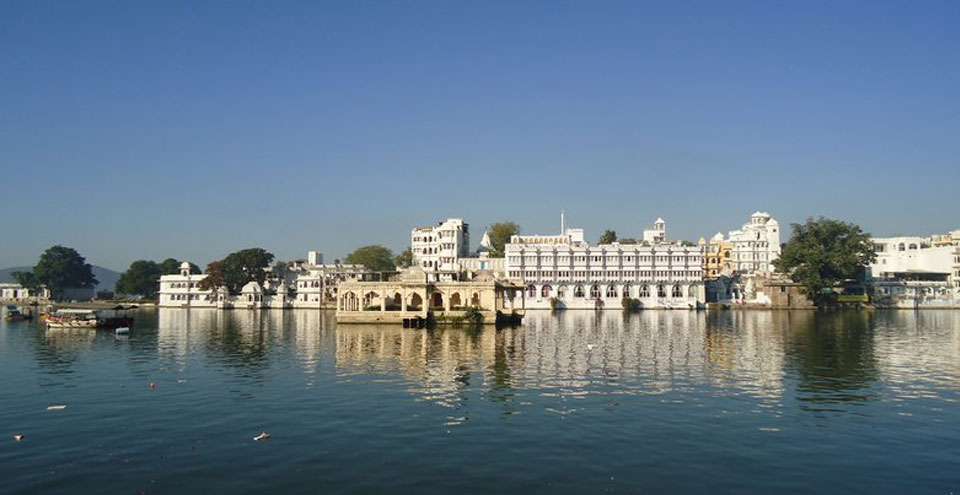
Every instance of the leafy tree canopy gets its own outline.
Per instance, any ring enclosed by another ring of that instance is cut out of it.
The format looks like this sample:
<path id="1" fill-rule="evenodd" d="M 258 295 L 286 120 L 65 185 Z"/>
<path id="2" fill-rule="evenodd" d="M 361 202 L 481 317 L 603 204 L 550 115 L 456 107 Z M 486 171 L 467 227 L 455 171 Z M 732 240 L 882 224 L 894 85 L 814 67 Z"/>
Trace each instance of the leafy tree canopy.
<path id="1" fill-rule="evenodd" d="M 865 233 L 855 224 L 821 217 L 818 221 L 810 218 L 804 224 L 792 224 L 793 231 L 789 240 L 783 247 L 781 257 L 773 263 L 778 271 L 787 275 L 796 282 L 802 284 L 807 295 L 818 305 L 824 301 L 823 289 L 835 287 L 850 279 L 862 279 L 866 267 L 877 258 L 869 235 Z"/>
<path id="2" fill-rule="evenodd" d="M 357 249 L 348 255 L 345 259 L 345 264 L 357 264 L 362 265 L 372 271 L 385 272 L 395 270 L 394 256 L 391 250 L 381 245 L 369 245 Z"/>
<path id="3" fill-rule="evenodd" d="M 119 294 L 130 295 L 139 295 L 149 299 L 155 299 L 157 295 L 159 279 L 161 275 L 160 265 L 153 261 L 147 260 L 138 260 L 133 262 L 127 270 L 122 274 L 115 287 L 115 292 Z"/>
<path id="4" fill-rule="evenodd" d="M 490 256 L 500 258 L 504 257 L 504 247 L 509 241 L 511 236 L 520 234 L 520 227 L 516 222 L 508 221 L 493 223 L 487 231 L 491 244 L 491 249 Z"/>
<path id="5" fill-rule="evenodd" d="M 610 244 L 617 241 L 617 235 L 615 231 L 607 229 L 603 231 L 598 240 L 598 244 Z"/>
<path id="6" fill-rule="evenodd" d="M 412 252 L 410 248 L 405 248 L 400 254 L 395 257 L 394 262 L 395 265 L 400 268 L 406 268 L 410 267 L 413 263 L 413 257 Z"/>
<path id="7" fill-rule="evenodd" d="M 275 256 L 261 248 L 250 248 L 239 251 L 230 254 L 219 263 L 219 268 L 222 273 L 222 283 L 218 286 L 224 286 L 233 294 L 238 294 L 246 283 L 254 281 L 262 286 L 266 278 L 265 268 L 269 267 Z"/>
<path id="8" fill-rule="evenodd" d="M 168 258 L 157 264 L 162 275 L 179 274 L 181 262 L 173 258 Z M 200 274 L 201 270 L 197 265 L 190 263 L 191 274 Z"/>
<path id="9" fill-rule="evenodd" d="M 11 274 L 11 275 L 15 282 L 21 286 L 31 291 L 35 291 L 39 289 L 40 285 L 32 271 L 22 272 L 18 271 Z"/>
<path id="10" fill-rule="evenodd" d="M 92 288 L 98 283 L 92 272 L 92 268 L 78 252 L 71 248 L 57 245 L 45 250 L 32 272 L 35 284 L 46 286 L 51 292 L 55 299 L 62 299 L 65 289 L 74 288 Z"/>
<path id="11" fill-rule="evenodd" d="M 220 261 L 213 261 L 207 265 L 205 272 L 206 277 L 198 283 L 198 287 L 202 290 L 210 290 L 217 289 L 224 286 L 224 281 L 222 265 Z"/>

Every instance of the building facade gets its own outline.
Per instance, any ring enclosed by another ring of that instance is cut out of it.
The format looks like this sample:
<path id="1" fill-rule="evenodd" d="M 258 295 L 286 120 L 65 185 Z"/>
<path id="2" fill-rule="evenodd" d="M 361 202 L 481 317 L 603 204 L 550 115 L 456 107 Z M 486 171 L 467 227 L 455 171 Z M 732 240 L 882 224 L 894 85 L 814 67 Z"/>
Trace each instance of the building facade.
<path id="1" fill-rule="evenodd" d="M 960 235 L 955 246 L 953 232 L 946 235 L 926 237 L 914 236 L 903 236 L 871 239 L 877 256 L 867 271 L 867 279 L 873 290 L 873 304 L 883 307 L 914 308 L 923 307 L 960 307 Z"/>
<path id="2" fill-rule="evenodd" d="M 729 232 L 727 241 L 732 244 L 732 269 L 738 274 L 771 273 L 776 270 L 772 262 L 779 258 L 781 252 L 779 223 L 769 213 L 758 211 L 751 216 L 749 221 L 738 230 Z"/>
<path id="3" fill-rule="evenodd" d="M 182 262 L 178 274 L 162 275 L 159 282 L 158 307 L 201 307 L 210 308 L 223 307 L 227 297 L 226 291 L 204 290 L 199 287 L 200 282 L 206 278 L 207 274 L 192 274 L 189 262 Z"/>
<path id="4" fill-rule="evenodd" d="M 338 323 L 399 323 L 412 318 L 424 319 L 431 315 L 439 322 L 466 316 L 468 310 L 474 309 L 484 316 L 484 323 L 492 324 L 497 322 L 499 315 L 508 314 L 523 314 L 524 300 L 522 287 L 507 281 L 495 279 L 492 275 L 482 276 L 466 281 L 430 281 L 427 272 L 418 266 L 413 266 L 387 280 L 375 281 L 348 280 L 339 284 L 336 317 Z"/>
<path id="5" fill-rule="evenodd" d="M 295 295 L 292 302 L 294 308 L 311 308 L 318 309 L 326 307 L 334 307 L 337 299 L 337 287 L 339 283 L 349 279 L 357 279 L 362 280 L 371 278 L 374 273 L 362 265 L 346 264 L 322 264 L 322 255 L 319 259 L 321 264 L 307 264 L 294 280 Z"/>
<path id="6" fill-rule="evenodd" d="M 709 242 L 702 238 L 699 240 L 703 260 L 704 280 L 713 280 L 722 275 L 728 275 L 732 273 L 733 266 L 732 263 L 733 243 L 725 240 L 723 234 L 718 232 L 711 238 Z"/>
<path id="7" fill-rule="evenodd" d="M 414 228 L 411 232 L 411 250 L 414 265 L 422 268 L 431 280 L 455 280 L 460 272 L 458 258 L 470 256 L 470 241 L 469 224 L 458 218 L 451 218 L 432 226 Z"/>
<path id="8" fill-rule="evenodd" d="M 642 308 L 700 308 L 705 302 L 701 253 L 699 247 L 679 245 L 665 241 L 665 225 L 658 221 L 664 235 L 651 237 L 656 243 L 591 245 L 585 241 L 583 229 L 566 229 L 561 235 L 514 235 L 505 247 L 506 273 L 511 280 L 522 280 L 526 291 L 526 309 L 566 308 L 571 309 L 622 309 L 622 298 L 638 299 Z"/>
<path id="9" fill-rule="evenodd" d="M 33 291 L 15 283 L 0 283 L 0 301 L 9 301 L 14 302 L 33 301 L 38 300 L 43 301 L 51 299 L 49 290 L 42 288 L 36 291 Z"/>

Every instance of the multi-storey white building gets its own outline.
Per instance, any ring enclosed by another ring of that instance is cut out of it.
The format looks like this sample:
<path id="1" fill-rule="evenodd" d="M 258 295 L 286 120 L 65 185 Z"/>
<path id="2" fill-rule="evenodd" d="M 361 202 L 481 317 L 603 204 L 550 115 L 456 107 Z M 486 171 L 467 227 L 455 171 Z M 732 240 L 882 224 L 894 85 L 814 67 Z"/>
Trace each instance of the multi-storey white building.
<path id="1" fill-rule="evenodd" d="M 182 262 L 179 274 L 162 275 L 159 282 L 158 307 L 203 307 L 212 308 L 220 306 L 227 296 L 226 291 L 202 290 L 199 286 L 200 282 L 206 278 L 207 274 L 191 274 L 190 262 Z"/>
<path id="2" fill-rule="evenodd" d="M 505 248 L 507 277 L 525 282 L 527 309 L 563 308 L 576 309 L 622 309 L 622 298 L 639 299 L 642 308 L 699 308 L 705 303 L 705 295 L 702 278 L 703 271 L 700 249 L 694 246 L 687 247 L 669 243 L 662 236 L 655 244 L 614 244 L 591 246 L 585 241 L 583 229 L 567 229 L 560 235 L 513 236 Z"/>
<path id="3" fill-rule="evenodd" d="M 666 223 L 662 218 L 658 218 L 654 224 L 654 229 L 643 230 L 643 241 L 649 244 L 654 244 L 666 242 Z"/>
<path id="4" fill-rule="evenodd" d="M 324 264 L 322 254 L 316 251 L 309 251 L 308 260 L 294 280 L 296 295 L 292 303 L 294 308 L 320 308 L 326 305 L 335 306 L 337 294 L 337 285 L 346 280 L 355 278 L 362 280 L 375 274 L 362 265 L 333 263 L 334 264 Z"/>
<path id="5" fill-rule="evenodd" d="M 960 243 L 953 245 L 950 233 L 945 236 L 922 237 L 916 236 L 903 236 L 871 239 L 878 258 L 868 267 L 867 277 L 874 289 L 874 303 L 881 306 L 906 307 L 952 307 L 960 303 Z"/>
<path id="6" fill-rule="evenodd" d="M 451 218 L 432 226 L 413 228 L 411 234 L 411 248 L 414 265 L 421 266 L 432 281 L 456 279 L 460 269 L 457 260 L 462 257 L 469 257 L 470 252 L 469 243 L 469 225 L 461 219 Z"/>
<path id="7" fill-rule="evenodd" d="M 772 262 L 780 257 L 781 252 L 779 223 L 769 213 L 758 211 L 751 216 L 749 221 L 739 230 L 728 232 L 728 242 L 732 243 L 732 262 L 733 270 L 738 274 L 750 274 L 757 273 L 761 274 L 772 273 L 775 269 Z"/>

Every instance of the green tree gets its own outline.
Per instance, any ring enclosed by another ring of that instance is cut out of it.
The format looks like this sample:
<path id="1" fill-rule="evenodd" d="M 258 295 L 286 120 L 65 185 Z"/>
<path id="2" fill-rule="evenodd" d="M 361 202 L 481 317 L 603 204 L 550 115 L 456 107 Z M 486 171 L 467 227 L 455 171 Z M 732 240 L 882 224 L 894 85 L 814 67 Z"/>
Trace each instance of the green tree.
<path id="1" fill-rule="evenodd" d="M 381 272 L 394 271 L 396 267 L 394 260 L 394 256 L 391 250 L 381 245 L 369 245 L 357 249 L 348 255 L 345 259 L 345 264 L 355 264 L 362 265 L 372 271 Z"/>
<path id="2" fill-rule="evenodd" d="M 16 283 L 32 292 L 37 291 L 41 285 L 37 280 L 32 271 L 22 272 L 18 271 L 11 274 L 11 275 Z"/>
<path id="3" fill-rule="evenodd" d="M 818 305 L 822 305 L 825 300 L 823 290 L 838 286 L 846 280 L 863 278 L 866 267 L 877 258 L 869 235 L 865 233 L 855 224 L 821 217 L 819 220 L 809 219 L 803 224 L 792 224 L 793 232 L 788 242 L 783 246 L 780 258 L 773 263 L 778 271 L 787 275 L 794 281 L 803 285 L 806 295 Z"/>
<path id="4" fill-rule="evenodd" d="M 623 245 L 633 245 L 640 244 L 640 241 L 635 238 L 619 238 L 618 242 Z"/>
<path id="5" fill-rule="evenodd" d="M 694 242 L 686 240 L 682 240 L 681 242 L 680 240 L 680 246 L 687 247 L 695 247 L 696 245 Z"/>
<path id="6" fill-rule="evenodd" d="M 167 258 L 158 264 L 161 275 L 179 274 L 181 262 L 173 258 Z M 190 263 L 191 274 L 200 274 L 201 270 L 197 265 Z"/>
<path id="7" fill-rule="evenodd" d="M 261 248 L 250 248 L 239 251 L 230 254 L 220 262 L 219 267 L 222 273 L 222 286 L 226 287 L 232 294 L 238 294 L 245 285 L 253 280 L 262 286 L 266 278 L 265 268 L 269 267 L 275 256 Z"/>
<path id="8" fill-rule="evenodd" d="M 148 299 L 155 299 L 157 295 L 159 280 L 161 273 L 160 265 L 153 261 L 147 260 L 138 260 L 133 262 L 127 270 L 122 274 L 115 287 L 115 292 L 119 294 L 130 295 L 139 295 Z"/>
<path id="9" fill-rule="evenodd" d="M 492 224 L 487 231 L 491 244 L 490 257 L 502 258 L 504 255 L 504 248 L 512 236 L 520 234 L 520 227 L 517 223 L 510 221 L 505 221 Z"/>
<path id="10" fill-rule="evenodd" d="M 399 268 L 406 268 L 410 267 L 413 263 L 413 257 L 412 252 L 410 248 L 405 248 L 400 254 L 396 256 L 394 260 L 394 264 Z"/>
<path id="11" fill-rule="evenodd" d="M 32 272 L 37 284 L 46 286 L 51 292 L 54 299 L 62 299 L 65 290 L 71 288 L 92 288 L 98 283 L 92 272 L 92 268 L 78 252 L 71 248 L 57 245 L 45 250 Z"/>
<path id="12" fill-rule="evenodd" d="M 603 231 L 598 240 L 598 244 L 611 244 L 617 241 L 617 235 L 615 231 L 607 229 Z"/>

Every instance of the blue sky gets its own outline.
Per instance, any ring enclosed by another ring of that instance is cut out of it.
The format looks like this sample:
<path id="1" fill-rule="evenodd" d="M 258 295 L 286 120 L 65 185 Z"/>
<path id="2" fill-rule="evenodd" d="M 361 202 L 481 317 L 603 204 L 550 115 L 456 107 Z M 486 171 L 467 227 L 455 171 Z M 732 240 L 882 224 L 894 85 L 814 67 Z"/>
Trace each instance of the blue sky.
<path id="1" fill-rule="evenodd" d="M 604 227 L 635 236 L 658 216 L 666 218 L 671 237 L 692 239 L 737 228 L 756 210 L 768 210 L 784 224 L 822 215 L 856 222 L 877 235 L 939 232 L 960 227 L 960 28 L 959 2 L 602 2 L 396 2 L 59 2 L 7 1 L 0 3 L 0 203 L 5 221 L 0 240 L 0 267 L 31 264 L 46 247 L 58 243 L 75 247 L 93 263 L 122 271 L 133 259 L 174 257 L 204 264 L 242 247 L 261 246 L 288 260 L 318 248 L 331 260 L 362 244 L 381 243 L 399 251 L 409 242 L 409 228 L 457 215 L 472 223 L 477 242 L 485 224 L 515 219 L 527 233 L 554 232 L 560 209 L 594 241 Z"/>

